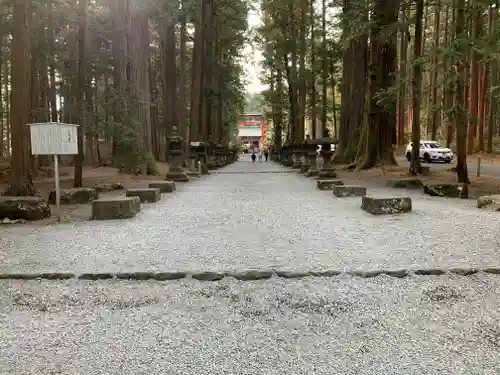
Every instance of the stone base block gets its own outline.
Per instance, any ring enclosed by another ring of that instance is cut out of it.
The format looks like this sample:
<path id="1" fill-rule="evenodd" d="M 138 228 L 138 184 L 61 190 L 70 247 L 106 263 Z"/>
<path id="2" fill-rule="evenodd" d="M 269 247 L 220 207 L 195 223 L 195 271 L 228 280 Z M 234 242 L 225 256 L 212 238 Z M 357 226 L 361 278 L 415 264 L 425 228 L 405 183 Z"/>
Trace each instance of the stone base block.
<path id="1" fill-rule="evenodd" d="M 364 196 L 363 195 L 361 208 L 365 211 L 370 213 L 374 215 L 391 214 L 404 213 L 412 211 L 412 203 L 411 198 L 407 197 L 389 198 L 376 198 Z"/>
<path id="2" fill-rule="evenodd" d="M 102 182 L 97 184 L 93 185 L 93 187 L 98 193 L 109 192 L 117 190 L 122 190 L 126 188 L 120 183 L 110 183 Z"/>
<path id="3" fill-rule="evenodd" d="M 169 171 L 166 176 L 166 180 L 174 181 L 179 182 L 189 182 L 190 180 L 186 173 L 184 171 L 180 172 L 174 171 Z"/>
<path id="4" fill-rule="evenodd" d="M 343 186 L 333 186 L 333 194 L 337 197 L 344 197 L 361 196 L 365 196 L 366 194 L 366 188 L 362 186 L 354 185 L 345 185 Z"/>
<path id="5" fill-rule="evenodd" d="M 396 188 L 411 188 L 420 189 L 424 186 L 421 180 L 417 178 L 409 178 L 407 179 L 400 179 L 388 180 L 387 183 L 387 187 Z"/>
<path id="6" fill-rule="evenodd" d="M 307 177 L 313 177 L 317 176 L 319 171 L 316 169 L 309 169 L 305 174 L 304 172 L 304 176 Z"/>
<path id="7" fill-rule="evenodd" d="M 176 186 L 174 181 L 155 181 L 157 182 L 152 182 L 149 184 L 149 188 L 159 189 L 161 194 L 162 193 L 171 193 L 175 191 L 176 191 Z"/>
<path id="8" fill-rule="evenodd" d="M 424 185 L 424 193 L 433 196 L 446 197 L 463 198 L 467 198 L 468 190 L 465 184 L 457 183 L 452 184 L 430 184 Z"/>
<path id="9" fill-rule="evenodd" d="M 86 187 L 82 187 L 78 188 L 62 189 L 60 191 L 60 201 L 61 205 L 80 204 L 87 204 L 99 198 L 96 189 Z M 54 205 L 56 204 L 56 191 L 50 191 L 48 199 L 48 203 Z"/>
<path id="10" fill-rule="evenodd" d="M 140 201 L 140 203 L 153 203 L 159 201 L 161 198 L 161 193 L 159 188 L 141 188 L 139 189 L 128 189 L 126 193 L 127 198 L 128 197 L 139 197 Z"/>
<path id="11" fill-rule="evenodd" d="M 500 211 L 500 195 L 492 195 L 488 196 L 483 196 L 478 198 L 477 201 L 477 207 L 481 209 L 488 210 L 496 212 Z"/>
<path id="12" fill-rule="evenodd" d="M 38 197 L 30 197 L 0 196 L 0 219 L 8 218 L 12 220 L 16 220 L 20 219 L 33 221 L 36 220 L 40 220 L 51 216 L 51 210 L 45 199 Z"/>
<path id="13" fill-rule="evenodd" d="M 299 161 L 297 161 L 293 163 L 291 167 L 293 168 L 291 169 L 300 169 L 302 165 L 303 164 Z"/>
<path id="14" fill-rule="evenodd" d="M 343 180 L 335 179 L 318 179 L 317 182 L 317 188 L 321 190 L 331 190 L 335 187 L 333 186 L 343 185 Z"/>
<path id="15" fill-rule="evenodd" d="M 324 169 L 318 172 L 317 178 L 336 178 L 337 176 L 337 174 L 335 170 L 331 169 L 324 170 Z"/>
<path id="16" fill-rule="evenodd" d="M 132 197 L 123 197 L 99 199 L 92 202 L 92 220 L 102 220 L 121 219 L 134 218 L 140 211 L 140 199 L 137 195 Z"/>
<path id="17" fill-rule="evenodd" d="M 186 175 L 189 177 L 198 178 L 200 177 L 200 173 L 197 171 L 192 170 L 188 170 L 187 172 L 186 170 Z"/>
<path id="18" fill-rule="evenodd" d="M 302 174 L 306 173 L 309 169 L 310 165 L 306 164 L 302 164 L 298 173 L 301 174 Z"/>

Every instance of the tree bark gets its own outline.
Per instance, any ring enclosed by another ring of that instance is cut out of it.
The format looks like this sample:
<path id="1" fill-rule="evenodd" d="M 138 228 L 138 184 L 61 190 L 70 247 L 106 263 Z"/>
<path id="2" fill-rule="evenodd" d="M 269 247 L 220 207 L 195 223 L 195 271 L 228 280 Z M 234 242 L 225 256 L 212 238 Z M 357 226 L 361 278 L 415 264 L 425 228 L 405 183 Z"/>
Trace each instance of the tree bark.
<path id="1" fill-rule="evenodd" d="M 467 151 L 466 138 L 467 140 L 467 119 L 464 102 L 464 89 L 466 77 L 465 55 L 461 58 L 459 57 L 456 63 L 456 70 L 455 99 L 455 104 L 456 110 L 455 114 L 456 118 L 456 151 L 457 163 L 456 170 L 458 182 L 465 183 L 470 183 L 468 175 L 467 163 L 466 159 Z M 465 28 L 465 0 L 456 0 L 456 11 L 455 38 L 459 40 L 463 40 L 468 37 Z"/>
<path id="2" fill-rule="evenodd" d="M 29 107 L 27 98 L 29 98 L 30 64 L 30 55 L 29 57 L 30 46 L 31 2 L 28 0 L 19 0 L 14 3 L 13 10 L 12 48 L 10 113 L 12 156 L 12 172 L 10 184 L 4 194 L 11 196 L 31 196 L 36 194 L 32 179 L 32 173 L 30 169 L 30 155 L 29 130 L 27 125 L 29 117 Z"/>
<path id="3" fill-rule="evenodd" d="M 421 172 L 420 157 L 420 119 L 421 97 L 422 65 L 419 60 L 422 55 L 422 42 L 423 32 L 422 28 L 424 8 L 424 0 L 416 0 L 415 23 L 414 52 L 413 61 L 412 88 L 412 107 L 413 115 L 412 144 L 411 161 L 409 171 L 409 175 L 416 175 Z"/>

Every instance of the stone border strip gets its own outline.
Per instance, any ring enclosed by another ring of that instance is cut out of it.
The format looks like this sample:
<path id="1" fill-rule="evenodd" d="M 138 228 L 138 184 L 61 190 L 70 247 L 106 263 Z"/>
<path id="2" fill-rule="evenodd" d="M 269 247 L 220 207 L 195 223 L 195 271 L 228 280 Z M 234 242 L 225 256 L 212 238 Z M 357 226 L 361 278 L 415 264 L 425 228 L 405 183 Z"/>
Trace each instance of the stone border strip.
<path id="1" fill-rule="evenodd" d="M 144 281 L 148 280 L 167 281 L 189 278 L 200 281 L 218 281 L 226 277 L 242 281 L 253 281 L 273 278 L 292 279 L 298 279 L 308 277 L 335 277 L 344 275 L 366 279 L 384 275 L 395 278 L 405 278 L 413 275 L 418 276 L 437 276 L 449 274 L 468 276 L 481 272 L 500 276 L 500 267 L 490 267 L 481 269 L 475 268 L 458 268 L 442 269 L 436 268 L 377 270 L 353 270 L 349 271 L 331 270 L 311 270 L 307 271 L 299 270 L 264 269 L 250 269 L 232 272 L 218 271 L 185 272 L 181 271 L 161 272 L 124 272 L 114 273 L 102 272 L 77 274 L 61 272 L 27 273 L 0 273 L 0 280 L 66 280 L 73 279 L 93 281 L 106 280 L 127 280 Z"/>

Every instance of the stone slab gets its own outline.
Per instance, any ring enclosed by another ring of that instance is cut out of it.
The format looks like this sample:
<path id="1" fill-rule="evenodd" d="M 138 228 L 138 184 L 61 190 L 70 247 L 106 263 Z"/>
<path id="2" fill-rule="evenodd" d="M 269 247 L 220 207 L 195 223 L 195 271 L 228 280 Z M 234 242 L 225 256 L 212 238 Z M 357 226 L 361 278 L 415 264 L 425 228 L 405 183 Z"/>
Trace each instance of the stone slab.
<path id="1" fill-rule="evenodd" d="M 343 185 L 343 180 L 337 179 L 321 179 L 317 180 L 317 188 L 321 190 L 332 190 L 334 186 L 341 185 Z"/>
<path id="2" fill-rule="evenodd" d="M 176 171 L 172 171 L 167 173 L 166 180 L 174 181 L 179 182 L 189 182 L 190 180 L 188 176 L 185 172 Z"/>
<path id="3" fill-rule="evenodd" d="M 487 196 L 483 196 L 478 198 L 477 201 L 477 207 L 480 209 L 488 210 L 496 212 L 500 211 L 500 195 L 491 195 Z"/>
<path id="4" fill-rule="evenodd" d="M 361 208 L 365 211 L 370 213 L 374 215 L 393 214 L 411 212 L 412 210 L 412 202 L 411 198 L 407 197 L 385 198 L 378 198 L 363 196 L 362 201 Z"/>
<path id="5" fill-rule="evenodd" d="M 157 181 L 149 183 L 149 188 L 153 188 L 160 189 L 161 194 L 162 193 L 171 193 L 176 191 L 176 185 L 174 181 Z"/>
<path id="6" fill-rule="evenodd" d="M 424 186 L 421 180 L 417 178 L 407 178 L 405 179 L 398 179 L 388 180 L 386 184 L 388 186 L 386 187 L 397 188 L 405 188 L 420 189 Z"/>
<path id="7" fill-rule="evenodd" d="M 336 178 L 337 176 L 337 174 L 335 170 L 331 169 L 321 169 L 323 170 L 319 170 L 319 171 L 316 178 L 320 179 L 329 178 Z"/>
<path id="8" fill-rule="evenodd" d="M 428 184 L 424 185 L 424 193 L 431 196 L 442 197 L 447 197 L 460 198 L 464 197 L 468 194 L 468 190 L 463 184 L 459 183 L 454 183 L 452 184 Z"/>
<path id="9" fill-rule="evenodd" d="M 140 188 L 138 189 L 128 189 L 126 193 L 127 198 L 128 197 L 139 197 L 140 199 L 140 203 L 153 203 L 159 201 L 161 198 L 161 193 L 159 188 Z"/>
<path id="10" fill-rule="evenodd" d="M 366 194 L 366 187 L 357 185 L 345 185 L 343 186 L 334 186 L 333 189 L 333 195 L 337 197 L 346 197 L 361 196 L 365 196 Z"/>
<path id="11" fill-rule="evenodd" d="M 98 193 L 109 192 L 117 190 L 123 190 L 126 188 L 120 183 L 112 183 L 103 182 L 93 185 L 93 187 Z"/>
<path id="12" fill-rule="evenodd" d="M 311 169 L 309 168 L 307 172 L 304 173 L 304 176 L 307 177 L 314 177 L 318 175 L 319 171 L 316 169 Z"/>
<path id="13" fill-rule="evenodd" d="M 140 199 L 137 195 L 132 197 L 120 197 L 99 199 L 92 202 L 92 220 L 101 220 L 124 219 L 135 217 L 140 211 Z"/>
<path id="14" fill-rule="evenodd" d="M 36 220 L 40 220 L 51 216 L 51 210 L 46 200 L 40 197 L 30 197 L 0 196 L 0 219 L 8 218 L 12 220 L 16 220 L 20 219 L 33 221 Z"/>
<path id="15" fill-rule="evenodd" d="M 82 204 L 86 204 L 90 203 L 98 198 L 98 193 L 96 189 L 87 187 L 78 188 L 60 189 L 60 205 Z M 50 191 L 48 199 L 48 203 L 52 205 L 56 204 L 56 191 Z"/>

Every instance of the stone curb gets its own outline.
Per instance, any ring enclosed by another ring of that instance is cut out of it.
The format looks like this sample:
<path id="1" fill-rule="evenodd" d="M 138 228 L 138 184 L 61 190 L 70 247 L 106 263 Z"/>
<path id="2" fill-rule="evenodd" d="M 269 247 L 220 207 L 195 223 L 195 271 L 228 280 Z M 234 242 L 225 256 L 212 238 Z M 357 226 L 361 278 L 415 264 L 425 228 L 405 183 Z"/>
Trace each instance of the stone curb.
<path id="1" fill-rule="evenodd" d="M 500 275 L 500 267 L 492 267 L 480 269 L 472 268 L 455 268 L 445 269 L 437 268 L 378 270 L 352 270 L 348 271 L 332 270 L 306 270 L 251 269 L 231 272 L 215 271 L 185 272 L 181 271 L 159 272 L 124 272 L 114 273 L 102 272 L 77 274 L 62 272 L 22 273 L 0 273 L 0 280 L 63 280 L 74 279 L 91 281 L 108 280 L 127 280 L 144 281 L 148 280 L 167 281 L 189 278 L 200 281 L 218 281 L 226 277 L 242 281 L 253 281 L 273 278 L 292 279 L 299 279 L 307 277 L 330 277 L 347 276 L 366 279 L 384 275 L 395 278 L 404 278 L 412 276 L 434 276 L 449 275 L 468 276 L 477 274 L 481 272 L 494 275 Z"/>

